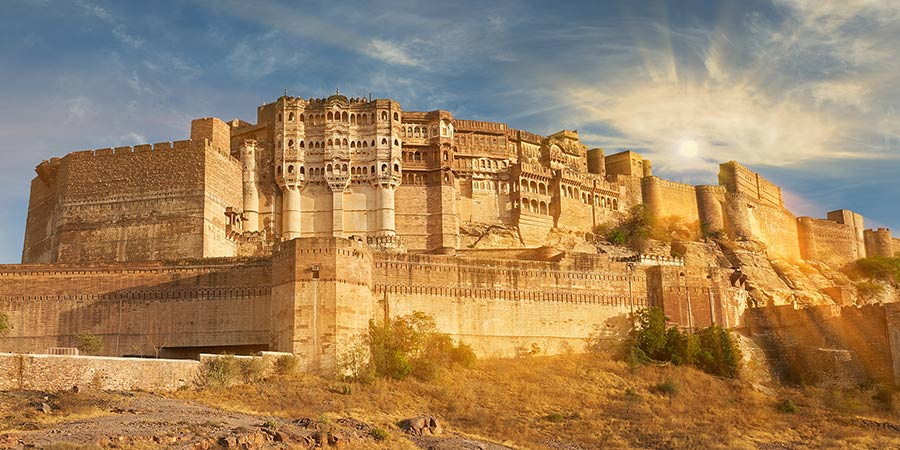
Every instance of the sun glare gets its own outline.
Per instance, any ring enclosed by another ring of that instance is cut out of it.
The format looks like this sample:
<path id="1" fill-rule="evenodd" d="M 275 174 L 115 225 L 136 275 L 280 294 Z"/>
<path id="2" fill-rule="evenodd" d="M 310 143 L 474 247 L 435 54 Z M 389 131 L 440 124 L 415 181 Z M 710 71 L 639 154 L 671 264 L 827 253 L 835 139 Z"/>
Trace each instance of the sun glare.
<path id="1" fill-rule="evenodd" d="M 693 158 L 698 156 L 699 151 L 699 147 L 696 141 L 690 140 L 685 140 L 687 141 L 682 141 L 679 147 L 679 151 L 682 156 L 688 158 Z"/>

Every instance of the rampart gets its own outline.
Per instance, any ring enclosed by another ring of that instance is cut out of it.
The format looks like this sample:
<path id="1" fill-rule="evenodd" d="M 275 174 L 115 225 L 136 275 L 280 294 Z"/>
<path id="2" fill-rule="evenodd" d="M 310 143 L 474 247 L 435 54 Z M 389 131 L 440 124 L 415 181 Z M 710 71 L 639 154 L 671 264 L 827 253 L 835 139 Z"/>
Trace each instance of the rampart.
<path id="1" fill-rule="evenodd" d="M 96 335 L 102 339 L 104 355 L 124 355 L 189 357 L 203 351 L 256 351 L 269 349 L 271 277 L 269 261 L 228 259 L 173 263 L 123 263 L 72 265 L 59 264 L 37 265 L 0 265 L 0 309 L 7 314 L 12 329 L 0 338 L 0 350 L 39 353 L 50 347 L 76 347 L 78 335 Z"/>
<path id="2" fill-rule="evenodd" d="M 832 221 L 801 216 L 798 220 L 798 233 L 801 255 L 804 259 L 821 261 L 840 266 L 858 259 L 865 255 L 859 255 L 859 248 L 855 230 L 853 226 Z"/>
<path id="3" fill-rule="evenodd" d="M 894 362 L 900 355 L 897 322 L 892 317 L 896 316 L 896 305 L 870 305 L 859 308 L 854 306 L 842 307 L 834 305 L 797 309 L 790 305 L 749 309 L 747 313 L 747 324 L 752 336 L 760 340 L 767 354 L 785 378 L 793 382 L 854 384 L 862 380 L 872 380 L 895 384 L 899 372 L 894 369 Z M 850 358 L 840 358 L 841 352 L 846 352 Z"/>
<path id="4" fill-rule="evenodd" d="M 180 141 L 73 152 L 64 157 L 43 162 L 35 169 L 39 175 L 33 182 L 23 253 L 23 263 L 95 261 L 130 261 L 175 259 L 190 255 L 209 257 L 234 255 L 234 244 L 225 237 L 225 207 L 241 204 L 240 186 L 229 182 L 240 177 L 240 164 L 223 148 L 216 149 L 205 138 L 202 142 Z"/>
<path id="5" fill-rule="evenodd" d="M 864 237 L 867 256 L 879 256 L 890 257 L 894 256 L 894 242 L 890 230 L 886 228 L 877 228 L 879 229 L 864 230 Z"/>

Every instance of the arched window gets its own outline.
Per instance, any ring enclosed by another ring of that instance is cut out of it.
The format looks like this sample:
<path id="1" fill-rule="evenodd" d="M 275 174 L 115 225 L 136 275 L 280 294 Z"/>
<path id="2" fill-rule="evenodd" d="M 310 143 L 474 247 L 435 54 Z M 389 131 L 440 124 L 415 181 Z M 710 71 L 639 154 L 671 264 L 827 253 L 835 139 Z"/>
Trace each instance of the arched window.
<path id="1" fill-rule="evenodd" d="M 326 167 L 326 174 L 329 175 L 333 174 L 333 166 L 330 164 L 329 163 Z"/>
<path id="2" fill-rule="evenodd" d="M 348 169 L 348 168 L 347 164 L 343 164 L 341 167 L 341 171 L 342 173 L 346 173 Z"/>
<path id="3" fill-rule="evenodd" d="M 416 151 L 413 158 L 415 161 L 419 161 L 421 160 L 421 156 L 419 152 L 417 151 Z"/>
<path id="4" fill-rule="evenodd" d="M 333 147 L 333 143 L 332 139 L 328 139 L 327 144 L 327 146 L 331 147 L 332 145 Z"/>
<path id="5" fill-rule="evenodd" d="M 364 166 L 362 169 L 363 171 L 363 175 L 367 175 L 368 173 L 368 168 Z"/>
<path id="6" fill-rule="evenodd" d="M 333 119 L 333 113 L 330 111 L 328 111 L 327 116 L 327 121 L 332 121 Z"/>
<path id="7" fill-rule="evenodd" d="M 346 147 L 348 146 L 348 141 L 345 137 L 343 140 L 343 146 Z"/>
<path id="8" fill-rule="evenodd" d="M 303 140 L 300 140 L 299 143 L 299 147 L 301 148 L 305 148 L 305 145 Z"/>
<path id="9" fill-rule="evenodd" d="M 277 175 L 282 175 L 282 167 L 279 165 L 277 168 Z"/>
<path id="10" fill-rule="evenodd" d="M 383 138 L 381 144 L 383 145 L 387 145 L 387 141 L 386 138 Z"/>
<path id="11" fill-rule="evenodd" d="M 396 139 L 394 139 L 394 146 L 398 146 L 400 145 L 398 140 Z"/>
<path id="12" fill-rule="evenodd" d="M 393 120 L 395 121 L 399 121 L 399 114 L 396 112 L 394 112 L 393 115 Z"/>
<path id="13" fill-rule="evenodd" d="M 355 141 L 351 141 L 350 143 L 350 147 L 351 149 L 355 149 L 356 147 L 356 143 Z"/>
<path id="14" fill-rule="evenodd" d="M 300 122 L 305 122 L 305 119 L 304 114 L 300 114 L 299 119 Z"/>
<path id="15" fill-rule="evenodd" d="M 388 119 L 388 115 L 386 111 L 382 111 L 381 118 L 382 121 L 387 121 Z"/>
<path id="16" fill-rule="evenodd" d="M 288 142 L 288 147 L 293 147 L 294 142 L 291 138 Z"/>
<path id="17" fill-rule="evenodd" d="M 283 117 L 281 113 L 279 113 L 277 117 L 277 121 L 280 122 L 282 121 L 282 117 Z"/>
<path id="18" fill-rule="evenodd" d="M 361 124 L 363 125 L 367 125 L 368 123 L 368 114 L 364 113 L 361 116 Z"/>
<path id="19" fill-rule="evenodd" d="M 414 130 L 414 137 L 418 138 L 422 135 L 420 133 L 420 129 L 419 127 L 415 127 Z"/>
<path id="20" fill-rule="evenodd" d="M 388 172 L 387 171 L 387 167 L 389 167 L 385 164 L 382 164 L 381 168 L 381 172 L 384 173 Z"/>
<path id="21" fill-rule="evenodd" d="M 290 111 L 288 120 L 290 121 L 294 121 L 295 117 L 294 113 Z"/>
<path id="22" fill-rule="evenodd" d="M 428 131 L 427 127 L 423 127 L 422 130 L 422 136 L 423 138 L 427 138 L 428 136 Z"/>
<path id="23" fill-rule="evenodd" d="M 347 123 L 349 119 L 348 118 L 348 114 L 346 111 L 341 113 L 341 121 Z"/>
<path id="24" fill-rule="evenodd" d="M 294 166 L 293 165 L 289 165 L 288 168 L 288 174 L 292 174 L 294 170 Z"/>
<path id="25" fill-rule="evenodd" d="M 372 165 L 371 168 L 371 172 L 374 176 L 376 174 L 376 170 L 375 165 Z"/>
<path id="26" fill-rule="evenodd" d="M 537 201 L 538 200 L 531 200 L 531 211 L 536 213 L 539 212 L 539 205 Z"/>
<path id="27" fill-rule="evenodd" d="M 618 210 L 618 203 L 616 199 L 613 199 L 612 206 L 613 206 L 613 210 Z"/>
<path id="28" fill-rule="evenodd" d="M 374 139 L 372 140 L 370 145 L 373 147 L 377 146 L 376 145 L 376 143 Z M 386 142 L 385 143 L 386 145 Z"/>
<path id="29" fill-rule="evenodd" d="M 305 175 L 305 170 L 304 166 L 300 166 L 299 171 L 299 172 L 301 175 Z"/>
<path id="30" fill-rule="evenodd" d="M 445 151 L 443 153 L 443 160 L 446 161 L 448 160 L 448 153 L 449 152 Z"/>
<path id="31" fill-rule="evenodd" d="M 362 146 L 363 148 L 367 148 L 368 146 L 366 141 L 363 141 Z"/>
<path id="32" fill-rule="evenodd" d="M 538 185 L 536 182 L 532 181 L 530 183 L 530 188 L 531 192 L 533 192 L 537 193 L 538 191 Z"/>
<path id="33" fill-rule="evenodd" d="M 394 166 L 394 170 L 395 172 L 399 172 L 400 170 L 399 164 L 395 163 Z"/>

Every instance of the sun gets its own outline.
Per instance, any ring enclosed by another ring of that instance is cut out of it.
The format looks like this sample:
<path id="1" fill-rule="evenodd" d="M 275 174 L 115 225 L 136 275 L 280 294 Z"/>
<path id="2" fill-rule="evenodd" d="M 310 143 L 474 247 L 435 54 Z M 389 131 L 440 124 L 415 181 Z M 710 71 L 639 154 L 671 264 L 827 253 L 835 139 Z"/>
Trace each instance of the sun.
<path id="1" fill-rule="evenodd" d="M 698 156 L 699 152 L 699 147 L 697 142 L 693 140 L 685 140 L 680 143 L 679 147 L 679 151 L 682 156 L 688 158 L 693 158 Z"/>

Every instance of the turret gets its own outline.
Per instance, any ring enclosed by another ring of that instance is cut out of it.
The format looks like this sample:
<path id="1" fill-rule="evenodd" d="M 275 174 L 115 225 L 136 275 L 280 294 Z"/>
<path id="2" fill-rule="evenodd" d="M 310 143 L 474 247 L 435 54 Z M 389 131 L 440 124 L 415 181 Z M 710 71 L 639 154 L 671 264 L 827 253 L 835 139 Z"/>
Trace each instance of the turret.
<path id="1" fill-rule="evenodd" d="M 243 197 L 243 210 L 245 222 L 244 231 L 249 231 L 254 232 L 259 230 L 259 195 L 256 153 L 256 140 L 245 140 L 240 150 L 240 158 L 242 167 Z"/>

